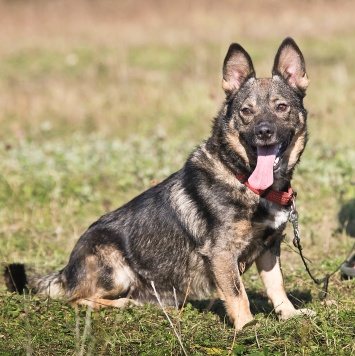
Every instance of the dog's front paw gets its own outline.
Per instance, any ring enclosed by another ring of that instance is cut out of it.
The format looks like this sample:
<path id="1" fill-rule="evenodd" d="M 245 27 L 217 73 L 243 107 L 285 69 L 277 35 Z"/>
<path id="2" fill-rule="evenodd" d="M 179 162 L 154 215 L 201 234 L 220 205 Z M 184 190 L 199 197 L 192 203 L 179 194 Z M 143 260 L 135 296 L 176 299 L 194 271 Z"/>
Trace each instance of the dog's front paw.
<path id="1" fill-rule="evenodd" d="M 316 314 L 315 312 L 309 309 L 305 308 L 301 309 L 289 309 L 283 310 L 278 313 L 279 320 L 286 320 L 292 317 L 299 315 L 303 315 L 311 317 L 311 316 L 315 316 Z"/>
<path id="2" fill-rule="evenodd" d="M 251 314 L 252 313 L 250 313 L 240 316 L 234 320 L 234 325 L 237 330 L 241 330 L 244 326 L 254 320 Z"/>

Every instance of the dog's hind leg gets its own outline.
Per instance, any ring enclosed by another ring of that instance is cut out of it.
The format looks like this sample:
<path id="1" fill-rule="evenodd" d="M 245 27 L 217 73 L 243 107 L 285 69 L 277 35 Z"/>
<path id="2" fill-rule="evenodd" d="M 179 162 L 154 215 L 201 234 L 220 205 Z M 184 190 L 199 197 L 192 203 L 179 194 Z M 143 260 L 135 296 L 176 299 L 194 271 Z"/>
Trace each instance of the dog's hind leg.
<path id="1" fill-rule="evenodd" d="M 136 275 L 126 262 L 120 251 L 112 247 L 107 246 L 103 246 L 94 254 L 90 254 L 71 259 L 68 265 L 63 271 L 67 279 L 67 291 L 66 296 L 69 302 L 73 305 L 77 304 L 91 306 L 97 309 L 103 307 L 123 307 L 130 303 L 137 304 L 131 297 L 131 293 L 135 290 L 137 279 Z"/>
<path id="2" fill-rule="evenodd" d="M 132 299 L 128 298 L 109 299 L 94 297 L 96 298 L 88 299 L 81 299 L 72 304 L 77 305 L 82 305 L 92 307 L 93 309 L 97 309 L 109 307 L 120 308 L 124 308 L 130 305 L 134 305 L 138 306 L 142 304 Z"/>

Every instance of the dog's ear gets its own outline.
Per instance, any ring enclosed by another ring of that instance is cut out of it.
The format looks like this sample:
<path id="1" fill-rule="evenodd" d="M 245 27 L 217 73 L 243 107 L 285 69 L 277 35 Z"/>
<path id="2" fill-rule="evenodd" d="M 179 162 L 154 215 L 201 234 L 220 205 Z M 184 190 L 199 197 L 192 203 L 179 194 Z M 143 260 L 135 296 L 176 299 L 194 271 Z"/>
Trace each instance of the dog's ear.
<path id="1" fill-rule="evenodd" d="M 249 55 L 239 44 L 234 43 L 230 45 L 230 46 L 226 56 L 224 60 L 223 71 L 223 76 L 222 87 L 226 94 L 229 94 L 233 92 L 238 90 L 245 81 L 251 77 L 255 77 L 255 72 L 253 66 L 252 61 Z"/>
<path id="2" fill-rule="evenodd" d="M 309 84 L 309 80 L 306 73 L 305 63 L 304 58 L 299 48 L 295 42 L 292 38 L 286 38 L 280 46 L 276 55 L 272 72 L 273 76 L 275 75 L 279 75 L 285 79 L 291 87 L 305 95 L 306 90 Z"/>

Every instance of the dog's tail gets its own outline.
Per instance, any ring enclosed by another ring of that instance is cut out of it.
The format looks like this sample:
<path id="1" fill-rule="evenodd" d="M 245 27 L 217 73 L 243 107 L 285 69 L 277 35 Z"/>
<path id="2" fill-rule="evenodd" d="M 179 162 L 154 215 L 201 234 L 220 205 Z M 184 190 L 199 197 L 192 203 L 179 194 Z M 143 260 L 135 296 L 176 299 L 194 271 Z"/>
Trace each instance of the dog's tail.
<path id="1" fill-rule="evenodd" d="M 54 298 L 61 295 L 65 293 L 63 279 L 61 271 L 52 273 L 48 275 L 43 276 L 39 276 L 27 277 L 24 264 L 14 263 L 6 266 L 4 272 L 4 277 L 7 288 L 10 292 L 16 292 L 22 294 L 28 292 L 39 294 L 47 295 Z"/>

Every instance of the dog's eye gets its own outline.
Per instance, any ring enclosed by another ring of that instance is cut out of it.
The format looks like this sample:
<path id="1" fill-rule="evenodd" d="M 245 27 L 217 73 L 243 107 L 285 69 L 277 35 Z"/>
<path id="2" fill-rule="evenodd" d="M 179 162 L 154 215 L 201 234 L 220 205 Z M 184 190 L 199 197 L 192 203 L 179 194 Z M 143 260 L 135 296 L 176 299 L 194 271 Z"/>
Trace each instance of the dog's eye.
<path id="1" fill-rule="evenodd" d="M 286 104 L 280 103 L 282 104 L 278 104 L 276 108 L 277 111 L 280 112 L 285 112 L 287 110 L 288 106 Z"/>
<path id="2" fill-rule="evenodd" d="M 245 107 L 241 109 L 241 112 L 242 114 L 247 116 L 252 115 L 252 110 L 250 108 L 246 107 Z"/>

